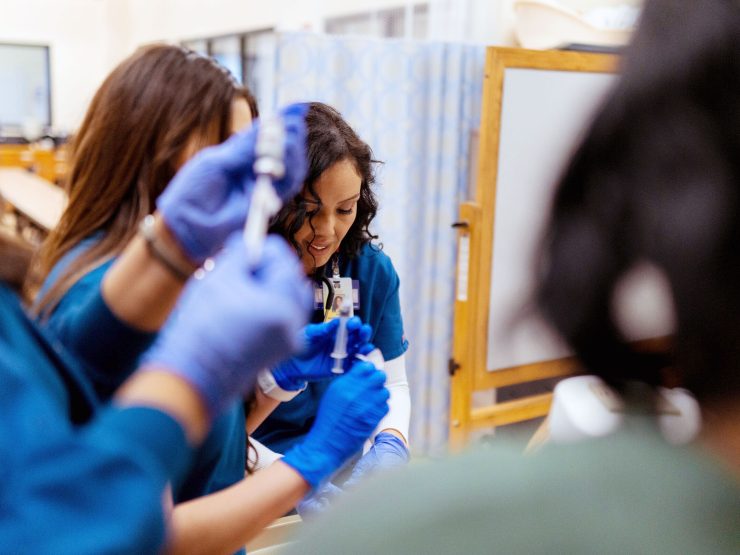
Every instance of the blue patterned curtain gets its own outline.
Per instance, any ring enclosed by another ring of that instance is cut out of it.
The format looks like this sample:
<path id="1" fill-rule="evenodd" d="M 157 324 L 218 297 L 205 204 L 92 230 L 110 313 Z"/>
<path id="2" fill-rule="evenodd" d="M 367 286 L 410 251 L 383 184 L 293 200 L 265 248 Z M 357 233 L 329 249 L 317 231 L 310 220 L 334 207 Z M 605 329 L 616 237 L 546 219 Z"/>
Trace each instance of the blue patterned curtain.
<path id="1" fill-rule="evenodd" d="M 375 157 L 385 163 L 379 170 L 377 191 L 381 208 L 373 226 L 397 270 L 401 280 L 401 300 L 406 335 L 410 342 L 407 363 L 412 399 L 411 443 L 416 453 L 436 453 L 446 446 L 448 419 L 449 381 L 447 363 L 451 353 L 456 243 L 451 224 L 468 189 L 471 137 L 479 122 L 485 48 L 473 45 L 330 36 L 302 33 L 284 33 L 277 36 L 273 106 L 296 101 L 321 101 L 336 107 L 374 151 Z"/>

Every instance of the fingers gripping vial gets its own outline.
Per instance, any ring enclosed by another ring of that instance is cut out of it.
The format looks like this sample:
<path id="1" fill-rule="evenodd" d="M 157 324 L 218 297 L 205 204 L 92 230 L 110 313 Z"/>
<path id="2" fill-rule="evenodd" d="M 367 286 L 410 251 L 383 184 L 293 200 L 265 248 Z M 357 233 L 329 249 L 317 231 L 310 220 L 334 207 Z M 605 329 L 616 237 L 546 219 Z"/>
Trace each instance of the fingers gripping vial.
<path id="1" fill-rule="evenodd" d="M 247 252 L 248 267 L 253 267 L 259 261 L 270 218 L 279 211 L 282 205 L 282 201 L 275 191 L 273 181 L 281 179 L 285 173 L 285 165 L 283 159 L 286 135 L 282 120 L 276 117 L 270 117 L 263 122 L 260 129 L 255 148 L 255 156 L 254 171 L 257 177 L 255 186 L 252 193 L 249 210 L 244 229 L 244 240 Z"/>

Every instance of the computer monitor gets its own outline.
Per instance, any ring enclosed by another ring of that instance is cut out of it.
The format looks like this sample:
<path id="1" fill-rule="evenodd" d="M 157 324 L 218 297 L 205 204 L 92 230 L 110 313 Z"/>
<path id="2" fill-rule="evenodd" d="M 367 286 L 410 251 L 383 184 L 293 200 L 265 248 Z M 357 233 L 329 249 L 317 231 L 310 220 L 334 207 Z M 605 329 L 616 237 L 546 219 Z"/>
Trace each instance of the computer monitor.
<path id="1" fill-rule="evenodd" d="M 0 129 L 4 135 L 11 129 L 22 132 L 31 128 L 49 128 L 52 124 L 50 62 L 49 47 L 44 45 L 33 45 L 0 43 Z"/>

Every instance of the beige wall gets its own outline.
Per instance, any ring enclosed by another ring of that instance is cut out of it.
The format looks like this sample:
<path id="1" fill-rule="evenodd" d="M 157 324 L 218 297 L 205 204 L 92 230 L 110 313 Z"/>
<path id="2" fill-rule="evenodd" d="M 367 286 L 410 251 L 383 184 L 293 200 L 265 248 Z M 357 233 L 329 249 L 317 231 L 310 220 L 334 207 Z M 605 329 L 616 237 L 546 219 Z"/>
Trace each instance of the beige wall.
<path id="1" fill-rule="evenodd" d="M 211 0 L 207 2 L 201 0 L 128 0 L 130 24 L 126 47 L 127 53 L 138 45 L 156 40 L 177 41 L 190 38 L 198 38 L 275 27 L 282 29 L 300 29 L 319 30 L 324 17 L 381 9 L 404 4 L 402 0 Z"/>
<path id="2" fill-rule="evenodd" d="M 324 17 L 399 5 L 399 0 L 102 0 L 3 0 L 0 12 L 0 42 L 47 44 L 51 47 L 52 107 L 54 126 L 61 130 L 71 131 L 78 125 L 93 94 L 104 78 L 116 64 L 141 44 L 158 40 L 175 41 L 278 26 L 290 29 L 315 28 Z"/>
<path id="3" fill-rule="evenodd" d="M 105 4 L 97 0 L 64 0 L 59 2 L 51 0 L 2 0 L 2 10 L 0 14 L 0 41 L 50 45 L 52 89 L 52 115 L 55 125 L 68 129 L 78 122 L 91 95 L 105 75 L 107 50 L 106 29 L 102 26 Z"/>
<path id="4" fill-rule="evenodd" d="M 65 130 L 73 130 L 79 122 L 89 101 L 105 75 L 121 60 L 141 44 L 158 40 L 175 41 L 274 27 L 282 29 L 320 29 L 324 17 L 341 15 L 404 5 L 403 0 L 99 0 L 3 0 L 0 15 L 0 41 L 50 44 L 51 48 L 52 70 L 52 107 L 55 126 Z M 513 0 L 446 0 L 453 10 L 468 9 L 467 19 L 472 29 L 464 38 L 492 44 L 512 44 Z M 578 10 L 604 4 L 635 3 L 640 0 L 559 0 L 565 5 Z"/>

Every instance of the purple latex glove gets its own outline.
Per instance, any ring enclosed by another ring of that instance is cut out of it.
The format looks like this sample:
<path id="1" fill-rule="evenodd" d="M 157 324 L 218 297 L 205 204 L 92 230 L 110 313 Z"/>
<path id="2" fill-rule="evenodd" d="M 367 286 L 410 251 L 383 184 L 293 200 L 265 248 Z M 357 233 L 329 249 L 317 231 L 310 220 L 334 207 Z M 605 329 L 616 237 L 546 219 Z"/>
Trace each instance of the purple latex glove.
<path id="1" fill-rule="evenodd" d="M 254 151 L 260 127 L 258 120 L 248 130 L 235 134 L 222 144 L 203 149 L 190 159 L 178 172 L 157 200 L 157 207 L 168 227 L 191 260 L 199 264 L 219 250 L 228 236 L 243 227 L 248 211 L 248 197 L 256 179 L 253 167 L 255 159 Z M 280 114 L 285 127 L 285 148 L 284 153 L 285 175 L 280 179 L 273 182 L 277 194 L 284 200 L 291 198 L 301 189 L 307 168 L 305 115 L 308 105 L 296 104 L 283 109 Z"/>
<path id="2" fill-rule="evenodd" d="M 304 520 L 313 518 L 328 509 L 332 502 L 343 493 L 343 490 L 330 482 L 326 483 L 315 491 L 306 496 L 296 507 L 296 511 Z"/>
<path id="3" fill-rule="evenodd" d="M 409 452 L 403 441 L 394 435 L 386 432 L 382 432 L 376 435 L 373 445 L 359 460 L 356 464 L 349 479 L 344 484 L 344 488 L 352 488 L 368 476 L 376 472 L 402 466 L 408 463 L 409 459 Z"/>
<path id="4" fill-rule="evenodd" d="M 280 238 L 273 236 L 267 237 L 262 258 L 254 272 L 247 271 L 245 249 L 240 232 L 230 238 L 225 250 L 216 259 L 215 269 L 202 280 L 194 280 L 189 283 L 177 307 L 177 317 L 169 320 L 153 347 L 143 356 L 143 365 L 167 370 L 191 383 L 202 397 L 212 417 L 216 415 L 231 401 L 244 395 L 253 387 L 257 371 L 273 364 L 298 347 L 297 337 L 309 314 L 311 305 L 311 291 L 301 265 L 292 249 Z"/>
<path id="5" fill-rule="evenodd" d="M 282 460 L 296 470 L 314 488 L 326 480 L 343 465 L 348 458 L 361 449 L 365 441 L 388 411 L 389 392 L 384 386 L 386 375 L 368 362 L 356 362 L 349 371 L 333 380 L 323 396 L 313 426 L 302 442 L 294 446 L 287 452 Z"/>
<path id="6" fill-rule="evenodd" d="M 335 319 L 326 323 L 306 325 L 301 335 L 301 340 L 304 346 L 299 353 L 277 365 L 272 371 L 273 376 L 278 385 L 284 390 L 295 391 L 302 389 L 306 386 L 306 382 L 319 380 L 338 376 L 332 372 L 334 359 L 330 356 L 334 348 L 339 319 Z M 344 361 L 344 370 L 349 369 L 354 361 L 355 354 L 359 353 L 366 354 L 369 339 L 372 334 L 371 326 L 362 323 L 358 316 L 347 319 L 347 357 Z"/>

